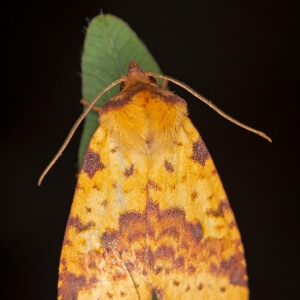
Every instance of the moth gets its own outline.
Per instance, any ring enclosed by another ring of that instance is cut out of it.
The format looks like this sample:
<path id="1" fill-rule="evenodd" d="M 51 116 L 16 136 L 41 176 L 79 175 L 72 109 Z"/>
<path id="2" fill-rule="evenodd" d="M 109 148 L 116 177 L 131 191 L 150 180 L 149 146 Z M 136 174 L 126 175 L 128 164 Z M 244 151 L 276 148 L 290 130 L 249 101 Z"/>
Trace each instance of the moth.
<path id="1" fill-rule="evenodd" d="M 120 92 L 99 109 L 99 125 L 92 138 L 86 152 L 78 179 L 72 206 L 65 233 L 59 268 L 58 299 L 131 299 L 204 299 L 208 300 L 225 299 L 248 299 L 248 281 L 244 251 L 239 231 L 232 211 L 215 166 L 202 138 L 188 117 L 186 101 L 175 94 L 157 85 L 154 76 L 175 82 L 183 87 L 224 115 L 224 113 L 214 106 L 208 100 L 177 80 L 167 76 L 143 72 L 135 62 L 130 62 L 128 76 L 123 76 L 104 90 L 89 107 L 89 110 L 101 95 L 113 86 L 121 83 Z M 225 117 L 236 123 L 241 124 L 225 114 Z M 250 130 L 268 138 L 262 133 L 250 128 Z M 88 113 L 86 109 L 81 119 Z"/>

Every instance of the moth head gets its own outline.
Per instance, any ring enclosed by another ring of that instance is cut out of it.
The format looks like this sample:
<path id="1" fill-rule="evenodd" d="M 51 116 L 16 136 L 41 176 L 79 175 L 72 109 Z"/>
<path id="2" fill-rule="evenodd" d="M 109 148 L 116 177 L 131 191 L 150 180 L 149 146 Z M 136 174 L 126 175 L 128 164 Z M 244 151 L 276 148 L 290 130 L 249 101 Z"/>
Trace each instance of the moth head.
<path id="1" fill-rule="evenodd" d="M 125 88 L 129 88 L 136 84 L 140 83 L 144 83 L 153 85 L 157 86 L 157 84 L 155 78 L 147 72 L 144 72 L 135 61 L 131 61 L 129 65 L 128 74 L 123 81 L 120 86 L 120 91 L 124 90 Z"/>

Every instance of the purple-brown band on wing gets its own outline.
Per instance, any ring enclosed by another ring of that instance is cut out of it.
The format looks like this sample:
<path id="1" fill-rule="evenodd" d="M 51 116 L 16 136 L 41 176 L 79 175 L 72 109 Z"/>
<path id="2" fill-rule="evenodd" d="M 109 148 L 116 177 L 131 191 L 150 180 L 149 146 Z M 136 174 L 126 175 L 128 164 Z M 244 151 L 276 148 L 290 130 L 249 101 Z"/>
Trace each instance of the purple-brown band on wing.
<path id="1" fill-rule="evenodd" d="M 246 269 L 244 265 L 244 254 L 237 249 L 240 241 L 236 240 L 236 249 L 235 253 L 227 259 L 223 259 L 219 264 L 214 263 L 214 257 L 221 257 L 227 242 L 222 239 L 204 238 L 203 230 L 200 222 L 190 222 L 186 220 L 185 212 L 178 208 L 173 208 L 164 210 L 160 210 L 159 205 L 149 200 L 146 206 L 144 213 L 132 212 L 123 213 L 120 217 L 118 230 L 108 230 L 101 236 L 101 241 L 103 248 L 108 250 L 113 249 L 119 253 L 121 257 L 124 253 L 124 261 L 128 269 L 134 272 L 139 272 L 141 267 L 144 275 L 148 275 L 151 270 L 156 274 L 163 272 L 167 274 L 175 270 L 188 274 L 192 274 L 197 272 L 198 264 L 202 262 L 211 262 L 209 271 L 216 276 L 226 276 L 233 285 L 247 286 L 247 280 Z M 210 213 L 217 216 L 223 214 L 228 207 L 221 201 L 217 210 Z M 148 244 L 143 243 L 144 240 L 148 240 Z"/>
<path id="2" fill-rule="evenodd" d="M 211 216 L 218 217 L 223 217 L 226 210 L 230 209 L 230 206 L 228 200 L 223 200 L 221 201 L 220 201 L 216 210 L 210 209 L 207 210 L 206 213 Z"/>
<path id="3" fill-rule="evenodd" d="M 70 225 L 70 227 L 74 227 L 76 229 L 77 233 L 88 230 L 89 229 L 94 226 L 95 226 L 95 223 L 92 221 L 91 221 L 86 224 L 82 224 L 82 223 L 78 217 L 74 217 L 70 216 L 68 220 L 67 227 L 67 229 Z"/>
<path id="4" fill-rule="evenodd" d="M 127 177 L 131 176 L 134 172 L 134 165 L 133 164 L 129 167 L 131 168 L 125 169 L 124 175 Z"/>
<path id="5" fill-rule="evenodd" d="M 96 172 L 96 171 L 104 169 L 105 167 L 101 161 L 100 158 L 99 154 L 95 152 L 90 149 L 88 149 L 85 154 L 82 165 L 82 171 L 86 173 L 90 178 L 92 178 Z"/>
<path id="6" fill-rule="evenodd" d="M 111 110 L 118 109 L 124 106 L 129 103 L 132 97 L 136 94 L 144 90 L 149 91 L 153 94 L 154 98 L 156 96 L 165 101 L 174 104 L 180 104 L 186 106 L 186 101 L 181 98 L 178 96 L 168 91 L 153 86 L 153 85 L 142 82 L 139 82 L 130 88 L 130 91 L 126 90 L 123 91 L 116 96 L 117 97 L 112 98 L 101 107 L 100 114 L 107 112 Z"/>
<path id="7" fill-rule="evenodd" d="M 236 250 L 234 255 L 230 256 L 229 258 L 225 260 L 225 259 L 222 260 L 218 266 L 216 263 L 211 263 L 210 268 L 213 273 L 218 276 L 219 275 L 227 275 L 231 284 L 241 286 L 248 287 L 247 273 L 246 268 L 244 264 L 244 255 L 239 249 L 239 247 L 241 243 L 240 239 L 239 241 L 236 241 L 235 246 Z"/>
<path id="8" fill-rule="evenodd" d="M 59 280 L 63 282 L 62 286 L 58 289 L 58 296 L 61 296 L 61 300 L 64 300 L 77 299 L 78 295 L 78 292 L 82 290 L 83 289 L 90 289 L 96 286 L 97 282 L 97 281 L 96 277 L 91 277 L 88 281 L 83 275 L 77 276 L 72 273 L 64 271 L 59 276 Z"/>
<path id="9" fill-rule="evenodd" d="M 210 156 L 205 144 L 204 143 L 202 139 L 200 138 L 197 142 L 193 143 L 193 154 L 192 159 L 196 160 L 198 162 L 203 166 L 204 166 L 206 161 L 209 157 Z"/>
<path id="10" fill-rule="evenodd" d="M 166 170 L 171 173 L 172 172 L 174 171 L 174 168 L 172 164 L 166 160 L 165 159 L 164 165 Z"/>
<path id="11" fill-rule="evenodd" d="M 135 268 L 141 264 L 145 264 L 145 269 L 151 269 L 157 273 L 162 272 L 164 268 L 161 264 L 160 260 L 165 260 L 169 262 L 168 268 L 176 269 L 181 269 L 185 267 L 185 261 L 183 255 L 172 244 L 166 243 L 165 239 L 170 240 L 174 239 L 180 248 L 184 241 L 188 241 L 183 247 L 183 251 L 190 251 L 194 245 L 198 245 L 203 237 L 202 225 L 198 222 L 193 223 L 186 220 L 184 211 L 178 208 L 174 208 L 163 210 L 159 210 L 159 205 L 153 202 L 149 201 L 146 206 L 145 213 L 131 212 L 127 212 L 121 215 L 119 219 L 119 230 L 107 230 L 101 237 L 102 247 L 108 250 L 112 248 L 122 255 L 122 253 L 128 253 L 129 249 L 133 249 L 132 244 L 139 245 L 134 251 L 132 259 L 125 262 L 129 267 Z M 151 241 L 149 246 L 144 245 L 142 241 L 148 239 Z M 191 269 L 190 264 L 186 269 Z M 165 268 L 165 272 L 168 270 Z M 172 271 L 169 269 L 168 272 Z"/>

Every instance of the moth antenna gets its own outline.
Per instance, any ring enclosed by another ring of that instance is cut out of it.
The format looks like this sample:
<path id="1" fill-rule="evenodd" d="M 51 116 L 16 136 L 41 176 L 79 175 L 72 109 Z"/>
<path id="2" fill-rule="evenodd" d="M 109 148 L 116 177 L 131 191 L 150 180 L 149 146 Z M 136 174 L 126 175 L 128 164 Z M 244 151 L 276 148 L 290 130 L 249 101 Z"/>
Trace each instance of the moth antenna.
<path id="1" fill-rule="evenodd" d="M 256 134 L 269 141 L 270 142 L 272 142 L 272 139 L 263 132 L 255 129 L 240 122 L 224 112 L 209 100 L 200 94 L 184 83 L 178 80 L 166 75 L 155 74 L 151 72 L 147 72 L 147 74 L 157 78 L 164 79 L 170 81 L 186 90 L 206 104 L 211 108 L 214 110 L 223 117 L 233 123 L 247 130 Z"/>
<path id="2" fill-rule="evenodd" d="M 38 186 L 40 186 L 44 178 L 49 171 L 58 159 L 62 154 L 64 150 L 67 146 L 78 127 L 82 121 L 86 116 L 95 104 L 103 94 L 118 84 L 124 81 L 126 77 L 122 77 L 112 83 L 102 90 L 93 100 L 86 109 L 82 113 L 76 121 L 66 138 L 62 145 L 54 157 L 50 162 L 41 175 L 38 181 Z"/>

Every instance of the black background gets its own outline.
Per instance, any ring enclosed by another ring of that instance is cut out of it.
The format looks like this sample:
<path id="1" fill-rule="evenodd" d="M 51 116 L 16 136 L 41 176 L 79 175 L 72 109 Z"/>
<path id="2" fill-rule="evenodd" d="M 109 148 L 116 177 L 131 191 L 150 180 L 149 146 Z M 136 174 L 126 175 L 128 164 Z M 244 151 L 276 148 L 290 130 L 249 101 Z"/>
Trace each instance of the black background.
<path id="1" fill-rule="evenodd" d="M 151 51 L 165 73 L 183 81 L 210 99 L 227 113 L 245 123 L 266 132 L 274 140 L 272 144 L 230 123 L 178 87 L 170 87 L 188 101 L 190 116 L 203 137 L 216 164 L 236 216 L 245 246 L 250 281 L 251 299 L 296 299 L 297 281 L 297 237 L 299 191 L 297 194 L 298 170 L 298 122 L 299 94 L 296 90 L 297 79 L 296 40 L 298 33 L 296 19 L 299 8 L 297 2 L 267 1 L 181 1 L 177 4 L 172 2 L 134 1 L 40 1 L 30 5 L 30 0 L 17 3 L 13 1 L 2 8 L 3 19 L 2 32 L 2 65 L 1 154 L 1 271 L 1 293 L 7 299 L 56 299 L 57 270 L 64 231 L 74 191 L 77 155 L 80 134 L 79 130 L 62 157 L 47 176 L 41 188 L 36 186 L 37 180 L 43 169 L 55 153 L 81 111 L 81 107 L 78 101 L 81 97 L 80 60 L 87 18 L 91 19 L 100 12 L 115 14 L 130 24 Z"/>

